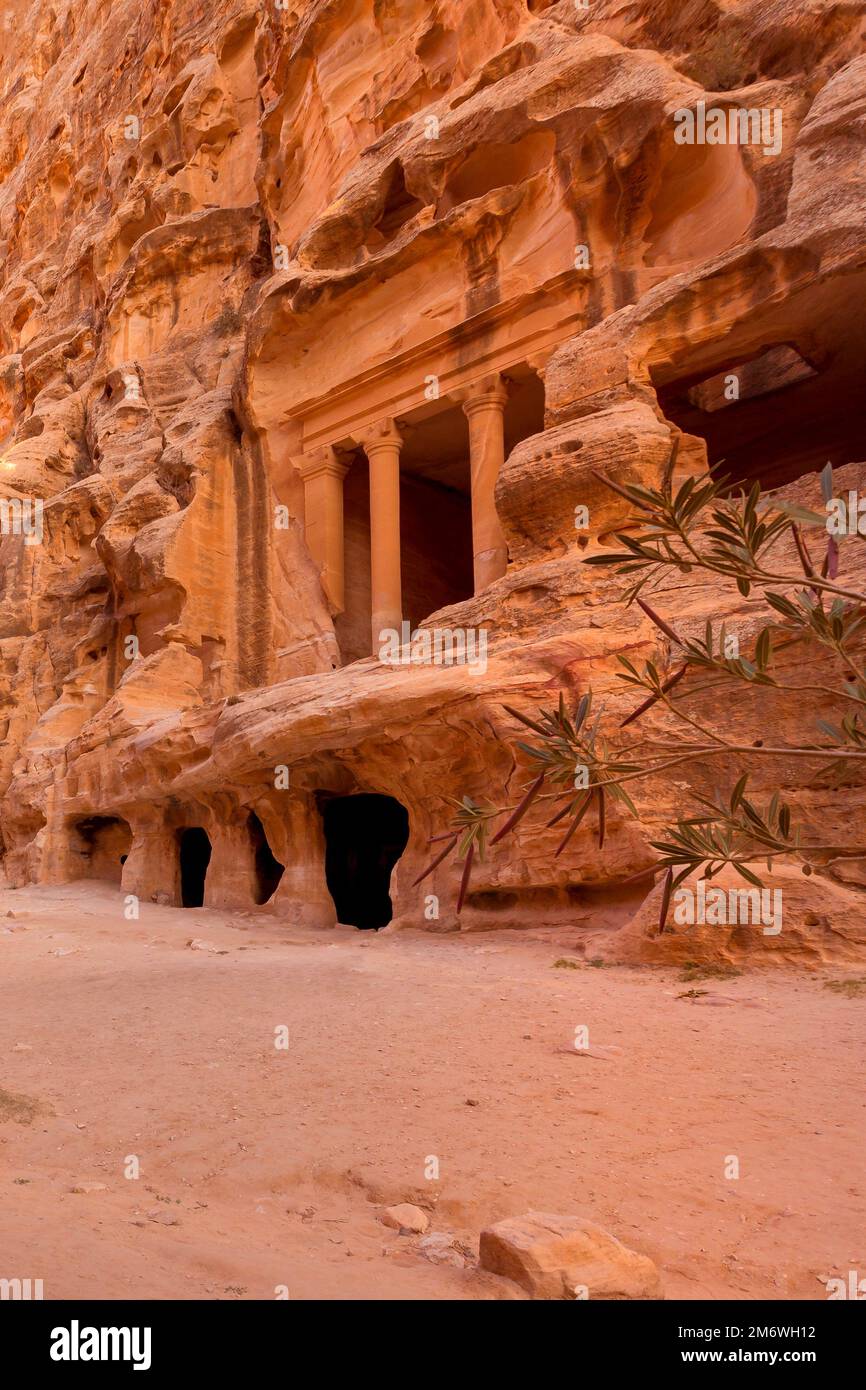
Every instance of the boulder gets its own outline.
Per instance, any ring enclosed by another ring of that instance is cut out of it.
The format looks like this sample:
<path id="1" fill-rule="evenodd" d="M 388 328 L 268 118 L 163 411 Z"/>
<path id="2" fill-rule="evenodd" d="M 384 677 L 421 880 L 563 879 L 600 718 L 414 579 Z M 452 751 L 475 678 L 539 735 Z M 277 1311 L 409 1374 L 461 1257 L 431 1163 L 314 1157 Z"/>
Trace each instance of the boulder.
<path id="1" fill-rule="evenodd" d="M 512 1280 L 537 1299 L 565 1299 L 588 1298 L 615 1300 L 663 1298 L 658 1271 L 650 1259 L 629 1249 L 602 1228 L 580 1217 L 530 1212 L 523 1216 L 502 1221 L 482 1232 L 480 1239 L 480 1262 L 482 1269 Z"/>

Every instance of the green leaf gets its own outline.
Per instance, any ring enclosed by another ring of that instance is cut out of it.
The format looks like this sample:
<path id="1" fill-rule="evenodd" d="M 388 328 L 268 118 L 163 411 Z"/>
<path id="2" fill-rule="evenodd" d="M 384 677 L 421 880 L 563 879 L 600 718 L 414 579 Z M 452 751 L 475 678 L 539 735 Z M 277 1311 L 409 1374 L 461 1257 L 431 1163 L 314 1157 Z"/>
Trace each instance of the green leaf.
<path id="1" fill-rule="evenodd" d="M 835 726 L 825 720 L 821 719 L 816 721 L 817 727 L 835 742 L 841 744 L 845 742 L 845 738 L 841 731 Z"/>
<path id="2" fill-rule="evenodd" d="M 526 726 L 543 735 L 545 734 L 544 728 L 537 722 L 510 706 L 504 705 L 504 710 Z"/>
<path id="3" fill-rule="evenodd" d="M 693 871 L 696 865 L 689 863 L 673 878 L 671 886 L 672 891 L 676 889 Z"/>
<path id="4" fill-rule="evenodd" d="M 579 703 L 575 718 L 575 731 L 579 732 L 591 707 L 592 695 L 590 690 L 581 699 Z"/>
<path id="5" fill-rule="evenodd" d="M 749 773 L 744 773 L 737 782 L 731 794 L 730 805 L 731 812 L 735 812 L 739 806 L 743 796 L 748 780 Z"/>
<path id="6" fill-rule="evenodd" d="M 823 498 L 826 503 L 830 502 L 833 496 L 834 487 L 833 480 L 833 470 L 832 463 L 828 461 L 821 473 L 821 489 Z"/>
<path id="7" fill-rule="evenodd" d="M 608 785 L 608 789 L 612 796 L 623 802 L 634 816 L 638 816 L 637 810 L 631 798 L 621 785 Z"/>
<path id="8" fill-rule="evenodd" d="M 458 857 L 463 858 L 475 839 L 475 827 L 471 826 L 462 834 L 458 847 Z"/>
<path id="9" fill-rule="evenodd" d="M 788 518 L 806 526 L 813 526 L 826 527 L 827 517 L 801 505 L 781 499 L 774 501 L 773 505 L 776 510 L 783 513 Z"/>
<path id="10" fill-rule="evenodd" d="M 761 889 L 765 886 L 755 874 L 739 861 L 731 861 L 731 865 L 744 880 Z"/>
<path id="11" fill-rule="evenodd" d="M 789 619 L 801 620 L 801 615 L 794 604 L 784 596 L 775 593 L 771 591 L 767 591 L 765 595 L 765 600 L 773 609 Z"/>

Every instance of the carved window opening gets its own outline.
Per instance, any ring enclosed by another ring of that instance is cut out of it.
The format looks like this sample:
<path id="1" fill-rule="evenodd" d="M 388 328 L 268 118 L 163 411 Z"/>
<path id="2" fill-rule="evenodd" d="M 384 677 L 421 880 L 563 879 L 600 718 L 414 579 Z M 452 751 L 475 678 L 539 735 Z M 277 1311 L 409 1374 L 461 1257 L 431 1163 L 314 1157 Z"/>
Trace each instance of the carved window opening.
<path id="1" fill-rule="evenodd" d="M 735 359 L 708 374 L 704 372 L 658 385 L 658 399 L 665 416 L 685 432 L 706 440 L 709 463 L 737 483 L 759 479 L 764 489 L 786 485 L 807 474 L 820 471 L 829 460 L 836 467 L 862 459 L 866 427 L 866 401 L 855 385 L 864 365 L 855 354 L 838 353 L 826 359 L 823 355 L 810 360 L 789 342 L 768 348 L 747 359 Z"/>

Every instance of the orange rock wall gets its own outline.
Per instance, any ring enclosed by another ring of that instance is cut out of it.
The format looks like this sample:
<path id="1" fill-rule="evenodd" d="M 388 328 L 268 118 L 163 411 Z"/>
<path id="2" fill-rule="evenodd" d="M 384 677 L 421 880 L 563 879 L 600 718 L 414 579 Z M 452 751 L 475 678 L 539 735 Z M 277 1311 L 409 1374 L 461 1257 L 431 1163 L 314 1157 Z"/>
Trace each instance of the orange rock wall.
<path id="1" fill-rule="evenodd" d="M 254 809 L 284 873 L 271 906 L 286 918 L 329 924 L 335 912 L 325 879 L 321 794 L 386 793 L 409 810 L 410 838 L 391 883 L 397 923 L 440 926 L 453 918 L 455 868 L 446 866 L 420 890 L 410 886 L 455 795 L 507 800 L 525 779 L 502 700 L 525 706 L 594 684 L 614 714 L 630 704 L 614 674 L 614 653 L 658 654 L 657 630 L 620 602 L 621 584 L 580 564 L 624 514 L 593 473 L 658 480 L 676 439 L 681 476 L 717 459 L 810 499 L 827 456 L 857 483 L 866 464 L 862 387 L 866 336 L 866 6 L 737 0 L 727 4 L 545 0 L 288 0 L 285 8 L 239 0 L 82 0 L 44 5 L 0 0 L 0 494 L 40 501 L 42 542 L 0 535 L 0 781 L 4 875 L 11 884 L 91 875 L 116 857 L 125 893 L 179 901 L 178 830 L 204 825 L 212 842 L 205 903 L 248 907 L 256 898 L 256 858 L 246 819 Z M 591 921 L 601 908 L 628 915 L 646 891 L 618 885 L 652 860 L 652 829 L 677 803 L 676 787 L 645 794 L 640 822 L 614 820 L 601 855 L 588 826 L 554 862 L 555 833 L 529 829 L 480 868 L 465 925 Z M 369 611 L 361 448 L 366 429 L 387 417 L 404 431 L 404 611 L 415 622 L 488 631 L 487 669 L 383 666 L 364 654 Z M 507 384 L 506 457 L 495 492 L 510 559 L 504 578 L 438 611 L 444 595 L 468 595 L 465 392 L 492 371 Z M 354 576 L 344 615 L 335 615 L 305 537 L 305 491 L 298 460 L 321 446 L 337 447 L 355 471 L 346 487 L 346 569 Z M 706 106 L 779 113 L 781 145 L 677 143 L 676 112 Z M 668 602 L 682 629 L 722 615 L 746 636 L 759 620 L 754 605 L 698 580 L 677 585 Z M 798 798 L 808 821 L 848 832 L 863 803 L 801 789 L 795 767 L 773 773 Z M 750 388 L 734 410 L 711 411 L 711 380 L 740 367 Z M 110 817 L 83 869 L 80 822 Z M 574 529 L 575 506 L 590 507 L 589 533 Z M 441 918 L 425 918 L 426 894 L 440 897 Z"/>

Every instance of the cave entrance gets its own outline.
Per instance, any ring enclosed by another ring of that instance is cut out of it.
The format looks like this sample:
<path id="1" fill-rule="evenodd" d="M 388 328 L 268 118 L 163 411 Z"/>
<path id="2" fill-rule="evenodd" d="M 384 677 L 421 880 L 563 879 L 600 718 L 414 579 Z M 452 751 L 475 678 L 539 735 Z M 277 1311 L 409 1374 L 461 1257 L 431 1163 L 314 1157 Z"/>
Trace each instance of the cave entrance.
<path id="1" fill-rule="evenodd" d="M 254 856 L 254 900 L 257 905 L 265 904 L 272 898 L 283 875 L 285 866 L 276 859 L 271 850 L 263 824 L 255 812 L 250 812 L 247 823 Z"/>
<path id="2" fill-rule="evenodd" d="M 212 851 L 211 842 L 205 830 L 201 827 L 190 827 L 180 831 L 178 835 L 181 885 L 181 901 L 184 908 L 202 907 L 204 901 L 205 882 Z"/>
<path id="3" fill-rule="evenodd" d="M 132 833 L 129 825 L 123 818 L 111 816 L 92 816 L 76 820 L 71 827 L 71 846 L 73 854 L 73 877 L 78 878 L 96 879 L 120 884 L 122 876 L 122 867 L 132 846 Z"/>
<path id="4" fill-rule="evenodd" d="M 327 885 L 334 902 L 339 923 L 365 929 L 379 929 L 391 921 L 393 912 L 389 889 L 392 871 L 408 843 L 409 821 L 407 809 L 391 796 L 376 794 L 361 794 L 339 797 L 319 794 L 319 806 L 323 819 L 326 847 L 325 868 Z"/>

